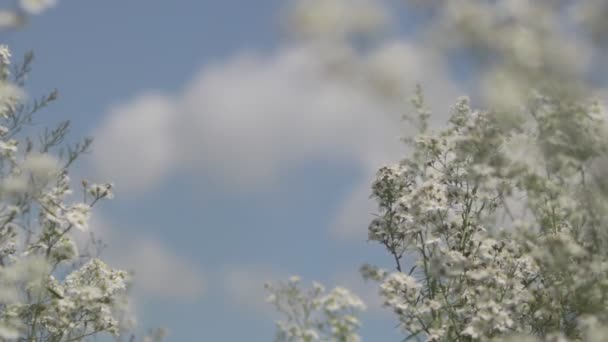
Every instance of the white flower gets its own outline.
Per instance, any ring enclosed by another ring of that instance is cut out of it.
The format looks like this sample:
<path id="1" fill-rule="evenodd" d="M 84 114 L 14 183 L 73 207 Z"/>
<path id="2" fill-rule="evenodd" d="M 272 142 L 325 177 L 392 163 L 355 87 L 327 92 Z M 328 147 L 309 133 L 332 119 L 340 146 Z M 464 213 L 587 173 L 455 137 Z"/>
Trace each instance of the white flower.
<path id="1" fill-rule="evenodd" d="M 56 5 L 57 0 L 20 0 L 20 6 L 26 11 L 33 15 L 39 14 L 48 9 Z"/>
<path id="2" fill-rule="evenodd" d="M 287 321 L 277 321 L 278 336 L 280 340 L 295 341 L 345 341 L 354 342 L 360 340 L 356 332 L 360 324 L 354 313 L 365 309 L 364 303 L 355 295 L 345 288 L 337 287 L 328 293 L 324 293 L 324 286 L 314 281 L 312 289 L 303 292 L 298 286 L 300 279 L 292 277 L 289 283 L 275 288 L 271 284 L 266 284 L 266 289 L 271 292 L 270 301 L 283 313 L 289 312 L 294 313 L 286 315 Z M 306 317 L 300 315 L 307 311 Z"/>
<path id="3" fill-rule="evenodd" d="M 1 324 L 0 327 L 0 337 L 4 340 L 14 340 L 21 336 L 21 332 L 17 328 L 13 327 L 3 324 Z"/>
<path id="4" fill-rule="evenodd" d="M 477 339 L 480 335 L 479 333 L 474 326 L 470 325 L 469 324 L 461 333 L 462 335 L 469 336 L 474 339 Z"/>
<path id="5" fill-rule="evenodd" d="M 387 23 L 388 15 L 384 7 L 372 0 L 304 0 L 297 3 L 293 12 L 292 19 L 292 23 L 297 32 L 306 36 L 321 39 L 342 38 L 351 34 L 362 34 L 371 33 L 379 30 Z"/>
<path id="6" fill-rule="evenodd" d="M 266 302 L 271 303 L 271 304 L 276 302 L 276 295 L 272 294 L 271 294 L 266 298 Z"/>
<path id="7" fill-rule="evenodd" d="M 46 340 L 59 340 L 78 335 L 94 335 L 98 332 L 118 333 L 119 329 L 118 317 L 122 316 L 126 293 L 126 272 L 111 269 L 99 260 L 83 255 L 81 260 L 86 262 L 82 269 L 75 270 L 77 263 L 64 262 L 74 260 L 78 255 L 78 250 L 68 231 L 70 227 L 86 230 L 92 204 L 82 203 L 69 204 L 65 202 L 66 196 L 71 193 L 69 178 L 62 162 L 49 153 L 41 153 L 39 144 L 14 133 L 23 132 L 23 125 L 28 123 L 28 115 L 45 106 L 24 104 L 24 90 L 9 81 L 10 50 L 4 45 L 0 45 L 0 193 L 2 201 L 0 215 L 0 340 L 13 340 L 17 337 L 26 338 L 22 333 L 32 330 L 32 336 L 42 336 Z M 19 2 L 29 13 L 36 13 L 52 5 L 54 1 L 23 1 Z M 98 187 L 99 198 L 109 198 L 111 185 L 107 184 Z M 0 27 L 6 24 L 5 12 L 0 11 Z M 35 317 L 36 323 L 24 317 Z"/>
<path id="8" fill-rule="evenodd" d="M 28 155 L 22 164 L 22 171 L 30 174 L 35 184 L 40 186 L 44 186 L 54 179 L 55 179 L 61 168 L 59 160 L 47 153 L 33 153 Z"/>
<path id="9" fill-rule="evenodd" d="M 8 142 L 0 140 L 0 151 L 15 152 L 17 151 L 17 142 L 13 140 L 8 141 Z"/>
<path id="10" fill-rule="evenodd" d="M 109 183 L 105 183 L 107 184 L 94 184 L 88 185 L 88 189 L 87 190 L 89 194 L 95 198 L 102 198 L 111 199 L 115 196 L 114 195 L 112 191 L 113 187 L 113 184 Z"/>
<path id="11" fill-rule="evenodd" d="M 6 117 L 7 113 L 13 111 L 21 100 L 25 98 L 25 93 L 21 88 L 14 84 L 6 81 L 0 80 L 0 117 Z"/>
<path id="12" fill-rule="evenodd" d="M 67 221 L 71 224 L 76 228 L 83 231 L 88 228 L 88 223 L 90 215 L 90 205 L 83 203 L 79 203 L 71 206 L 68 210 L 65 216 Z"/>
<path id="13" fill-rule="evenodd" d="M 5 29 L 14 28 L 19 26 L 23 24 L 23 18 L 14 11 L 8 10 L 0 10 L 0 29 Z"/>
<path id="14" fill-rule="evenodd" d="M 12 56 L 10 50 L 7 45 L 1 44 L 0 45 L 0 64 L 6 66 L 10 65 Z"/>

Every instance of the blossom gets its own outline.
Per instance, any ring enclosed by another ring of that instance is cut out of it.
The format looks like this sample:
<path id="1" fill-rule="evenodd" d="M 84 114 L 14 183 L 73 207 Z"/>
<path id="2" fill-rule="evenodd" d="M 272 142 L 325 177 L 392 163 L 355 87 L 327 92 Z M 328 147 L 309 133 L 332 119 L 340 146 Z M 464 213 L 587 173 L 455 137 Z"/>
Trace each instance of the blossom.
<path id="1" fill-rule="evenodd" d="M 0 289 L 0 340 L 30 340 L 32 336 L 44 336 L 45 341 L 58 341 L 70 336 L 93 335 L 104 332 L 117 334 L 123 325 L 120 321 L 126 310 L 127 274 L 123 271 L 113 269 L 98 259 L 91 259 L 86 253 L 80 253 L 72 235 L 72 229 L 86 230 L 92 208 L 99 200 L 112 197 L 111 184 L 93 185 L 83 202 L 72 202 L 68 195 L 72 192 L 65 161 L 51 153 L 52 148 L 63 140 L 67 127 L 47 131 L 41 136 L 39 146 L 30 139 L 17 138 L 15 133 L 21 131 L 28 118 L 52 99 L 52 94 L 31 107 L 24 103 L 25 98 L 22 88 L 10 82 L 6 68 L 10 63 L 10 50 L 5 46 L 0 46 L 0 66 L 2 73 L 0 80 L 0 159 L 2 166 L 0 172 Z M 53 1 L 20 1 L 23 7 L 33 13 L 52 5 Z M 70 162 L 79 155 L 82 151 L 70 149 Z M 79 262 L 85 263 L 78 269 Z"/>
<path id="2" fill-rule="evenodd" d="M 12 83 L 6 81 L 0 80 L 0 117 L 6 117 L 8 112 L 13 111 L 21 100 L 25 97 L 24 91 L 18 86 Z"/>
<path id="3" fill-rule="evenodd" d="M 23 9 L 31 14 L 39 14 L 48 9 L 56 5 L 57 0 L 20 0 L 19 3 Z"/>
<path id="4" fill-rule="evenodd" d="M 415 265 L 408 274 L 398 262 L 397 271 L 377 274 L 368 266 L 363 273 L 378 281 L 384 304 L 396 314 L 404 331 L 414 334 L 421 334 L 434 341 L 453 341 L 465 336 L 481 340 L 504 336 L 511 330 L 529 334 L 550 324 L 575 324 L 577 318 L 585 313 L 604 314 L 603 307 L 586 303 L 606 303 L 608 278 L 601 270 L 608 259 L 592 250 L 598 241 L 591 237 L 605 234 L 586 222 L 608 208 L 603 198 L 595 197 L 597 207 L 585 206 L 594 190 L 582 182 L 578 173 L 594 155 L 587 152 L 573 152 L 570 145 L 562 144 L 565 132 L 555 129 L 574 117 L 560 113 L 563 108 L 544 105 L 556 101 L 545 95 L 538 104 L 545 115 L 535 117 L 537 124 L 522 132 L 517 126 L 511 130 L 501 128 L 491 113 L 470 109 L 468 98 L 460 98 L 453 108 L 447 127 L 437 132 L 423 132 L 416 138 L 407 140 L 413 150 L 410 157 L 380 169 L 372 186 L 372 196 L 377 200 L 380 214 L 369 226 L 369 238 L 384 245 L 393 259 L 399 261 L 402 255 L 415 256 Z M 579 115 L 567 134 L 579 135 L 584 142 L 602 138 L 599 132 L 590 135 L 589 130 L 576 127 L 588 127 L 604 119 L 596 115 Z M 527 202 L 519 209 L 532 213 L 525 223 L 516 219 L 505 197 L 526 194 Z M 534 145 L 535 159 L 525 159 L 526 155 L 510 153 L 523 134 Z M 496 213 L 501 211 L 513 217 L 512 229 L 493 229 L 497 222 Z M 595 112 L 592 105 L 580 104 L 573 107 L 582 112 Z M 573 322 L 565 321 L 551 313 L 561 311 Z M 545 177 L 547 172 L 553 173 L 555 177 Z"/>
<path id="5" fill-rule="evenodd" d="M 87 192 L 92 196 L 97 199 L 102 198 L 111 199 L 115 196 L 114 195 L 112 191 L 113 187 L 113 184 L 109 183 L 103 184 L 92 184 L 88 185 L 85 181 L 84 185 L 88 187 Z"/>
<path id="6" fill-rule="evenodd" d="M 269 300 L 281 313 L 287 313 L 286 320 L 277 322 L 277 340 L 284 341 L 334 341 L 338 340 L 352 342 L 361 340 L 355 331 L 359 328 L 360 323 L 355 314 L 366 309 L 361 299 L 345 288 L 337 287 L 325 293 L 325 287 L 317 282 L 313 282 L 313 287 L 306 292 L 299 288 L 300 277 L 292 276 L 286 284 L 281 284 L 276 288 L 270 284 L 266 284 L 266 288 L 270 293 Z"/>
<path id="7" fill-rule="evenodd" d="M 380 29 L 385 26 L 388 20 L 388 15 L 384 8 L 369 0 L 309 0 L 305 1 L 299 1 L 294 8 L 291 19 L 296 32 L 305 36 L 323 39 L 332 38 L 343 38 L 352 34 L 363 34 L 372 33 Z"/>
<path id="8" fill-rule="evenodd" d="M 86 230 L 88 227 L 88 222 L 90 215 L 90 205 L 83 203 L 77 203 L 70 207 L 65 215 L 67 221 L 75 227 L 80 230 Z"/>
<path id="9" fill-rule="evenodd" d="M 11 61 L 11 56 L 12 58 L 11 52 L 7 45 L 1 44 L 0 45 L 0 64 L 4 66 L 6 66 L 10 65 Z"/>

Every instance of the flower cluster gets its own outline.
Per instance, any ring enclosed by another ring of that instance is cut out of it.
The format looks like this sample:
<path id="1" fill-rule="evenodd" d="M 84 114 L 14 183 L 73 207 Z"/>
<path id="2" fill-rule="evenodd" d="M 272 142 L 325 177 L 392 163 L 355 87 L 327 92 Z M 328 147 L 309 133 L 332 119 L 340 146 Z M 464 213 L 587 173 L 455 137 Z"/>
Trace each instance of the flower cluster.
<path id="1" fill-rule="evenodd" d="M 415 32 L 423 34 L 425 45 L 441 56 L 465 56 L 472 59 L 474 92 L 487 111 L 472 110 L 468 98 L 460 98 L 451 111 L 447 126 L 438 131 L 429 131 L 429 117 L 420 88 L 412 101 L 418 117 L 406 117 L 420 131 L 417 136 L 404 139 L 412 152 L 406 159 L 380 169 L 372 186 L 372 196 L 379 205 L 379 213 L 369 225 L 368 239 L 382 244 L 395 264 L 396 272 L 368 265 L 361 268 L 363 276 L 377 281 L 386 306 L 395 312 L 403 329 L 410 337 L 433 341 L 537 340 L 550 341 L 603 341 L 606 333 L 608 282 L 608 234 L 605 229 L 608 210 L 608 185 L 604 176 L 606 165 L 606 111 L 591 98 L 598 96 L 597 75 L 605 67 L 600 56 L 606 50 L 608 28 L 605 18 L 608 8 L 605 1 L 498 0 L 494 1 L 461 0 L 433 1 L 408 0 L 409 10 L 421 10 L 423 19 Z M 339 64 L 333 58 L 328 65 L 340 65 L 340 75 L 391 96 L 382 99 L 402 101 L 401 75 L 404 57 L 390 58 L 344 39 L 359 32 L 378 33 L 392 22 L 390 16 L 366 16 L 357 12 L 366 1 L 355 1 L 343 7 L 344 16 L 335 15 L 344 1 L 314 1 L 297 7 L 293 26 L 307 37 L 339 37 Z M 383 2 L 375 2 L 376 10 L 365 13 L 383 13 Z M 433 77 L 431 70 L 422 72 L 420 82 Z"/>
<path id="2" fill-rule="evenodd" d="M 293 10 L 291 19 L 295 32 L 305 37 L 309 38 L 325 40 L 340 40 L 351 36 L 364 35 L 368 35 L 381 30 L 386 23 L 388 15 L 383 8 L 373 1 L 367 0 L 309 0 L 296 2 Z"/>
<path id="3" fill-rule="evenodd" d="M 61 123 L 54 129 L 45 131 L 38 145 L 27 138 L 20 138 L 35 113 L 58 97 L 55 92 L 30 105 L 24 102 L 24 93 L 20 88 L 30 66 L 24 65 L 15 72 L 10 70 L 11 56 L 8 46 L 0 46 L 0 341 L 82 341 L 85 337 L 104 332 L 118 334 L 121 326 L 119 320 L 126 310 L 126 293 L 129 280 L 125 272 L 112 269 L 102 261 L 82 252 L 72 235 L 74 230 L 87 230 L 92 209 L 100 200 L 112 197 L 112 184 L 83 184 L 83 196 L 78 201 L 71 188 L 67 169 L 77 157 L 88 149 L 90 140 L 60 149 L 57 158 L 52 154 L 68 132 L 69 123 Z M 21 2 L 30 6 L 46 6 L 52 3 L 47 1 L 33 2 Z M 26 58 L 27 65 L 32 58 Z"/>
<path id="4" fill-rule="evenodd" d="M 307 291 L 301 290 L 299 286 L 300 278 L 293 275 L 286 284 L 279 284 L 278 288 L 266 283 L 266 288 L 270 293 L 267 301 L 275 306 L 278 311 L 286 316 L 287 321 L 277 321 L 277 341 L 307 342 L 316 341 L 336 341 L 355 342 L 361 340 L 356 332 L 360 325 L 355 313 L 366 309 L 364 303 L 355 295 L 345 288 L 337 287 L 327 293 L 321 284 L 314 282 L 312 288 Z"/>
<path id="5" fill-rule="evenodd" d="M 608 236 L 603 229 L 608 201 L 593 177 L 593 164 L 604 155 L 606 142 L 603 120 L 605 114 L 597 104 L 557 99 L 533 93 L 525 110 L 529 118 L 517 124 L 505 124 L 496 113 L 471 110 L 468 98 L 461 98 L 453 108 L 448 127 L 436 133 L 421 132 L 418 137 L 405 140 L 412 148 L 411 157 L 380 169 L 372 186 L 372 194 L 379 204 L 380 215 L 369 225 L 369 239 L 381 243 L 395 260 L 397 273 L 368 266 L 362 268 L 363 276 L 380 281 L 380 293 L 386 305 L 396 313 L 404 330 L 411 336 L 424 336 L 431 341 L 462 341 L 499 339 L 518 333 L 526 333 L 550 340 L 554 338 L 575 339 L 587 334 L 584 322 L 592 319 L 596 327 L 608 323 L 608 256 L 606 246 Z M 527 137 L 532 158 L 512 153 L 522 135 Z M 404 257 L 416 260 L 410 268 L 404 269 Z"/>
<path id="6" fill-rule="evenodd" d="M 559 1 L 543 0 L 531 1 L 513 0 L 479 1 L 475 0 L 437 1 L 408 0 L 407 2 L 425 8 L 425 13 L 432 13 L 421 29 L 430 43 L 443 54 L 456 50 L 463 52 L 475 60 L 475 77 L 479 77 L 479 93 L 496 109 L 513 109 L 525 102 L 530 88 L 542 88 L 546 91 L 553 91 L 556 85 L 567 89 L 572 96 L 580 85 L 589 86 L 586 90 L 595 87 L 587 81 L 603 62 L 593 59 L 597 48 L 603 49 L 608 42 L 605 38 L 608 28 L 602 19 L 608 8 L 604 1 Z"/>

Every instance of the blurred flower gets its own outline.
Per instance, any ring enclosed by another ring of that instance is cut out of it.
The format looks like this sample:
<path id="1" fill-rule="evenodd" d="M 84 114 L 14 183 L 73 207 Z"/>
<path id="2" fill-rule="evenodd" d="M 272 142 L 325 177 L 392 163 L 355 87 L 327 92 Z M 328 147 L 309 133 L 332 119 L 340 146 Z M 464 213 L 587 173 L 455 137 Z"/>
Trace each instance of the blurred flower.
<path id="1" fill-rule="evenodd" d="M 56 5 L 57 1 L 55 0 L 19 0 L 19 3 L 22 8 L 29 13 L 34 15 L 39 14 L 48 9 Z"/>

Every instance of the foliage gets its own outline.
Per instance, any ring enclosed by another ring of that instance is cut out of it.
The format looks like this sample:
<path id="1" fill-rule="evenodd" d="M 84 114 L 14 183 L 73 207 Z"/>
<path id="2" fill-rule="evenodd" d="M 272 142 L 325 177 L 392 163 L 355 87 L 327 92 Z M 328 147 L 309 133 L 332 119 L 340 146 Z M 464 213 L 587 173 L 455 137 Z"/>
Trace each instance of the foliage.
<path id="1" fill-rule="evenodd" d="M 127 272 L 112 269 L 93 254 L 79 250 L 73 235 L 75 230 L 87 231 L 91 209 L 101 200 L 112 198 L 112 185 L 81 182 L 82 192 L 78 201 L 73 197 L 67 170 L 77 158 L 88 150 L 92 140 L 86 139 L 80 143 L 62 147 L 62 142 L 69 131 L 69 121 L 62 122 L 54 129 L 44 131 L 36 143 L 28 137 L 20 138 L 31 123 L 36 113 L 57 98 L 57 91 L 28 105 L 22 86 L 29 71 L 32 55 L 27 55 L 23 64 L 11 70 L 11 56 L 8 47 L 1 45 L 0 50 L 0 155 L 0 297 L 0 339 L 8 341 L 76 341 L 103 332 L 118 334 L 120 326 L 117 318 L 126 310 Z"/>

